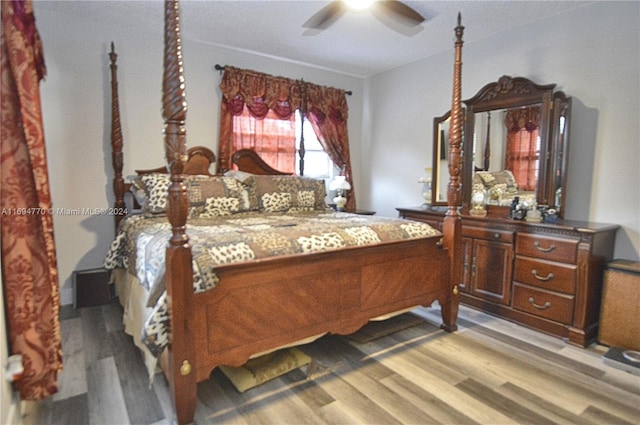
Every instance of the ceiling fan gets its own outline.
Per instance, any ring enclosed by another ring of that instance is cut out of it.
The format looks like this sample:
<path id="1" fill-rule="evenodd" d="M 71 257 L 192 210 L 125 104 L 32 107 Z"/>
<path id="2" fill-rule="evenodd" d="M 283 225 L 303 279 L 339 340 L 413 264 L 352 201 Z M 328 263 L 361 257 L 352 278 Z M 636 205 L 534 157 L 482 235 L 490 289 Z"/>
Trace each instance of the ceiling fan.
<path id="1" fill-rule="evenodd" d="M 425 18 L 413 9 L 404 3 L 398 0 L 370 1 L 361 1 L 358 3 L 367 3 L 362 5 L 353 5 L 354 1 L 338 0 L 334 0 L 310 17 L 303 25 L 303 27 L 318 31 L 326 29 L 333 24 L 348 11 L 353 10 L 369 10 L 384 23 L 392 28 L 397 30 L 397 26 L 389 24 L 391 20 L 407 27 L 414 27 L 425 21 Z"/>

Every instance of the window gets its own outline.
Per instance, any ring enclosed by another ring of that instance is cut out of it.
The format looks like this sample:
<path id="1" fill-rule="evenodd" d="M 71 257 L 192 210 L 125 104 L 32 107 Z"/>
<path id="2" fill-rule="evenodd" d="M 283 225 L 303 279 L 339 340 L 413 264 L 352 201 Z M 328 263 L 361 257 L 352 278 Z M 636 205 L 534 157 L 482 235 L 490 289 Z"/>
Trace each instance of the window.
<path id="1" fill-rule="evenodd" d="M 339 173 L 339 171 L 323 148 L 318 140 L 311 124 L 308 120 L 302 120 L 300 111 L 296 111 L 295 125 L 296 129 L 296 174 L 301 175 L 300 168 L 300 157 L 299 153 L 300 147 L 301 123 L 303 125 L 304 133 L 304 146 L 305 150 L 304 161 L 304 176 L 315 178 L 322 178 L 330 180 Z"/>
<path id="2" fill-rule="evenodd" d="M 296 111 L 292 120 L 279 118 L 271 109 L 262 120 L 253 117 L 246 107 L 241 114 L 233 117 L 233 125 L 234 148 L 237 150 L 247 148 L 254 150 L 266 162 L 275 169 L 286 172 L 295 172 L 295 174 L 315 178 L 332 179 L 339 171 L 319 142 L 311 124 L 308 120 L 302 120 L 300 111 Z M 302 174 L 300 167 L 300 141 L 302 124 L 304 128 L 304 169 Z"/>
<path id="3" fill-rule="evenodd" d="M 275 169 L 285 172 L 294 172 L 297 160 L 296 137 L 296 128 L 294 119 L 283 119 L 277 116 L 273 110 L 269 110 L 262 119 L 254 117 L 245 105 L 241 115 L 233 115 L 233 128 L 234 150 L 247 149 L 253 149 L 268 164 Z"/>

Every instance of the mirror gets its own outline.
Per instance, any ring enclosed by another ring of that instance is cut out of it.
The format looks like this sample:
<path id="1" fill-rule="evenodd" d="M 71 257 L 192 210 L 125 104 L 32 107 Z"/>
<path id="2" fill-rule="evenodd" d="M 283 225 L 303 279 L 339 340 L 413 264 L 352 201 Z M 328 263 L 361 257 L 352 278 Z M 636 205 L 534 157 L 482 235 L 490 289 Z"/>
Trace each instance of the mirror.
<path id="1" fill-rule="evenodd" d="M 472 192 L 476 186 L 486 191 L 486 204 L 493 205 L 510 206 L 516 195 L 522 203 L 536 204 L 541 139 L 540 134 L 540 103 L 528 106 L 492 110 L 475 113 L 471 155 L 473 159 Z"/>
<path id="2" fill-rule="evenodd" d="M 434 118 L 433 149 L 432 184 L 432 196 L 431 205 L 438 206 L 443 206 L 447 205 L 447 186 L 449 181 L 448 158 L 448 144 L 451 112 L 449 111 L 442 116 Z"/>
<path id="3" fill-rule="evenodd" d="M 486 85 L 473 97 L 465 102 L 465 117 L 463 141 L 462 198 L 463 213 L 470 208 L 472 190 L 484 190 L 490 216 L 508 216 L 509 205 L 515 196 L 528 205 L 543 205 L 557 210 L 559 217 L 563 214 L 566 194 L 566 174 L 571 100 L 561 92 L 554 92 L 555 84 L 538 85 L 525 78 L 504 76 L 496 82 Z M 434 186 L 439 188 L 446 176 L 440 176 L 447 168 L 442 168 L 440 162 L 437 175 L 434 159 Z M 434 119 L 434 129 L 446 126 L 446 116 Z M 434 135 L 435 144 L 439 149 L 442 141 Z M 434 193 L 434 201 L 440 201 L 439 195 L 437 189 Z"/>

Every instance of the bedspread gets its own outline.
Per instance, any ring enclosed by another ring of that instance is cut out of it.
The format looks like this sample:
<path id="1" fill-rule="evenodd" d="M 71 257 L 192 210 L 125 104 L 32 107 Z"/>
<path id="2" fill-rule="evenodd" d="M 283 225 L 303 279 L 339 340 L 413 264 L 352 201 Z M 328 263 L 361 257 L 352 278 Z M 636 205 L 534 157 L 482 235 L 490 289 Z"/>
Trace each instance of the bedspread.
<path id="1" fill-rule="evenodd" d="M 303 254 L 402 240 L 438 236 L 442 234 L 425 223 L 379 216 L 367 216 L 323 210 L 278 213 L 254 212 L 213 217 L 189 219 L 186 230 L 192 250 L 194 277 L 194 292 L 201 292 L 215 288 L 218 281 L 215 271 L 216 266 L 232 263 L 239 263 L 283 255 Z M 168 343 L 168 326 L 169 322 L 164 285 L 164 261 L 167 244 L 171 234 L 171 229 L 166 216 L 153 216 L 138 215 L 128 217 L 122 222 L 117 236 L 111 246 L 105 262 L 107 269 L 126 268 L 147 288 L 150 294 L 148 305 L 154 311 L 147 319 L 142 334 L 142 341 L 155 356 L 159 355 Z"/>

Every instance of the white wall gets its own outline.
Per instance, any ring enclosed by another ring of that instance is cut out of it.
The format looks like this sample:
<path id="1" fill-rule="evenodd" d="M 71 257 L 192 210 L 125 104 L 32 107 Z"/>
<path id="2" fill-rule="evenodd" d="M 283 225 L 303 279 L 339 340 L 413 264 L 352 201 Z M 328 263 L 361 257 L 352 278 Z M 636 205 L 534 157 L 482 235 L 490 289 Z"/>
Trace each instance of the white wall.
<path id="1" fill-rule="evenodd" d="M 495 81 L 502 75 L 523 76 L 541 84 L 554 83 L 573 98 L 566 218 L 619 224 L 614 256 L 621 258 L 640 260 L 640 56 L 640 2 L 598 2 L 549 19 L 463 46 L 462 98 L 470 98 L 487 83 Z M 396 214 L 395 207 L 419 205 L 422 201 L 418 179 L 432 160 L 432 117 L 439 116 L 451 108 L 453 55 L 452 51 L 422 60 L 370 78 L 366 85 L 368 102 L 363 127 L 370 127 L 370 154 L 362 159 L 362 164 L 370 164 L 369 172 L 363 180 L 371 184 L 359 187 L 360 206 L 374 209 L 383 214 Z M 471 34 L 475 28 L 466 28 L 464 33 Z M 452 44 L 455 23 L 452 18 Z"/>
<path id="2" fill-rule="evenodd" d="M 118 56 L 120 104 L 124 141 L 124 175 L 133 174 L 135 169 L 154 168 L 165 164 L 162 134 L 163 123 L 161 118 L 162 28 L 156 33 L 147 33 L 137 28 L 105 27 L 97 16 L 94 22 L 77 21 L 68 13 L 74 6 L 73 2 L 60 2 L 54 8 L 34 6 L 38 29 L 43 41 L 48 74 L 41 87 L 46 142 L 52 195 L 54 207 L 63 209 L 104 208 L 113 205 L 111 185 L 113 174 L 110 155 L 111 108 L 110 104 L 109 43 L 114 40 Z M 354 169 L 359 169 L 363 80 L 318 69 L 191 42 L 183 38 L 183 55 L 187 88 L 187 142 L 189 146 L 204 145 L 217 152 L 220 99 L 219 87 L 220 75 L 214 68 L 215 64 L 226 64 L 294 78 L 353 91 L 353 95 L 348 98 L 350 113 L 350 132 Z M 100 267 L 114 235 L 113 217 L 82 214 L 69 216 L 61 213 L 53 217 L 60 278 L 62 304 L 72 303 L 72 272 L 76 270 Z M 190 25 L 184 20 L 183 27 Z"/>

